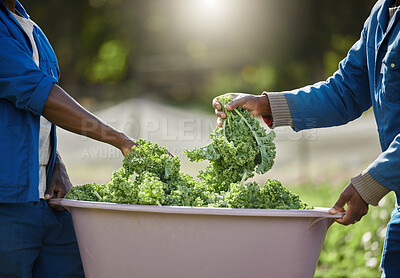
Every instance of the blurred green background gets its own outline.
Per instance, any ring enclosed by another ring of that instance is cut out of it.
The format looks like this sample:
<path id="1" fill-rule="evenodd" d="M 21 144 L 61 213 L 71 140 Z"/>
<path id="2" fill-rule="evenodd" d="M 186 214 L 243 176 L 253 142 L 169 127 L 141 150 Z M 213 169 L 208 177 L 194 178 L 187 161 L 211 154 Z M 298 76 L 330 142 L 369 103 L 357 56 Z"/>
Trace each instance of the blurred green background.
<path id="1" fill-rule="evenodd" d="M 244 91 L 257 94 L 265 90 L 287 90 L 324 79 L 336 70 L 338 62 L 344 57 L 351 46 L 359 37 L 364 22 L 375 0 L 323 0 L 292 0 L 288 1 L 270 0 L 82 0 L 43 0 L 39 1 L 22 1 L 33 19 L 44 29 L 57 54 L 62 73 L 61 84 L 72 95 L 84 104 L 121 101 L 129 97 L 152 96 L 175 104 L 190 105 L 195 104 L 209 110 L 210 99 L 218 94 L 230 91 Z"/>
<path id="2" fill-rule="evenodd" d="M 215 118 L 210 104 L 213 97 L 226 92 L 245 92 L 258 94 L 265 90 L 270 91 L 288 90 L 326 79 L 336 70 L 339 62 L 358 38 L 375 0 L 289 0 L 127 0 L 51 0 L 21 1 L 34 21 L 44 30 L 56 52 L 61 70 L 60 85 L 83 105 L 108 123 L 135 138 L 141 137 L 165 145 L 176 155 L 182 157 L 182 171 L 195 175 L 205 164 L 195 165 L 186 162 L 182 150 L 205 144 L 209 141 L 208 133 L 215 127 Z M 379 155 L 380 149 L 372 113 L 366 113 L 361 119 L 343 127 L 295 133 L 288 128 L 277 128 L 277 156 L 274 168 L 266 175 L 255 177 L 262 184 L 266 178 L 277 178 L 301 196 L 303 200 L 314 206 L 331 207 L 350 178 L 358 174 Z M 394 207 L 394 198 L 391 193 L 358 224 L 346 227 L 335 224 L 329 229 L 315 277 L 361 277 L 380 277 L 379 264 L 387 222 Z M 59 130 L 59 148 L 74 184 L 108 182 L 112 172 L 120 166 L 122 156 L 114 148 Z"/>

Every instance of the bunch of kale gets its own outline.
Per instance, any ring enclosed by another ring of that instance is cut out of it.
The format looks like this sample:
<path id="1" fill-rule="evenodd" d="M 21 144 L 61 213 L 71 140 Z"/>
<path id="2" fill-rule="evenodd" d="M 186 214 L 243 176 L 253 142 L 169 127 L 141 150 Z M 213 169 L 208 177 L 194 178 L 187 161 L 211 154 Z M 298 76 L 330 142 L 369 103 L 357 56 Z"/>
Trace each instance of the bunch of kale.
<path id="1" fill-rule="evenodd" d="M 127 204 L 156 205 L 187 206 L 205 206 L 209 203 L 207 193 L 203 187 L 204 184 L 195 180 L 190 176 L 180 172 L 180 160 L 176 157 L 171 157 L 165 147 L 161 147 L 155 143 L 141 139 L 135 142 L 138 144 L 132 148 L 132 152 L 123 159 L 123 167 L 113 172 L 112 177 L 109 183 L 104 185 L 90 184 L 73 187 L 71 191 L 65 197 L 71 199 L 89 201 L 111 202 Z"/>
<path id="2" fill-rule="evenodd" d="M 208 145 L 185 153 L 191 161 L 209 160 L 210 164 L 204 171 L 200 171 L 197 180 L 190 176 L 180 172 L 180 162 L 178 158 L 170 156 L 167 149 L 155 143 L 141 139 L 137 141 L 130 154 L 123 159 L 123 167 L 114 172 L 110 182 L 104 185 L 90 184 L 75 187 L 67 194 L 66 198 L 80 200 L 110 202 L 130 204 L 153 205 L 187 206 L 200 207 L 204 206 L 238 208 L 291 209 L 306 209 L 307 205 L 301 201 L 297 195 L 292 193 L 275 180 L 268 180 L 263 187 L 254 182 L 245 184 L 246 180 L 253 177 L 255 173 L 263 174 L 271 168 L 275 157 L 274 132 L 267 133 L 260 123 L 245 110 L 238 108 L 231 111 L 225 111 L 227 118 L 222 120 L 222 127 L 217 127 L 211 135 L 212 142 Z M 219 99 L 223 106 L 230 101 L 230 97 L 223 97 Z"/>
<path id="3" fill-rule="evenodd" d="M 206 170 L 201 172 L 199 177 L 208 184 L 221 191 L 227 191 L 232 183 L 243 182 L 249 178 L 253 177 L 255 173 L 263 174 L 272 168 L 276 154 L 274 140 L 276 134 L 272 131 L 268 134 L 258 121 L 251 116 L 248 111 L 241 108 L 234 109 L 233 111 L 228 111 L 223 108 L 227 117 L 222 120 L 222 128 L 217 127 L 211 135 L 212 142 L 207 146 L 190 151 L 186 151 L 187 157 L 192 161 L 210 160 L 210 165 Z M 230 101 L 230 96 L 224 96 L 219 99 L 222 107 Z"/>

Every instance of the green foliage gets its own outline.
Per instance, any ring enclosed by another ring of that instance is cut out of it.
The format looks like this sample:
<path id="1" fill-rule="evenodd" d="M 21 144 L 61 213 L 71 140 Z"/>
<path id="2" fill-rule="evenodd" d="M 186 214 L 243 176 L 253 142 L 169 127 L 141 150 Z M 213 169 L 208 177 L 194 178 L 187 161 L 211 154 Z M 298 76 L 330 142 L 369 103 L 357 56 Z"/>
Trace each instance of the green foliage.
<path id="1" fill-rule="evenodd" d="M 143 172 L 134 180 L 135 189 L 138 193 L 137 204 L 146 205 L 165 205 L 167 198 L 164 189 L 165 185 L 156 174 L 149 172 Z"/>
<path id="2" fill-rule="evenodd" d="M 93 184 L 87 184 L 79 186 L 74 187 L 66 194 L 65 198 L 86 201 L 98 201 L 96 202 L 104 201 L 105 196 L 108 195 L 108 189 L 106 185 L 99 185 L 95 183 Z"/>
<path id="3" fill-rule="evenodd" d="M 229 190 L 229 187 L 232 183 L 243 182 L 249 178 L 253 177 L 255 172 L 262 174 L 267 172 L 273 165 L 274 159 L 276 154 L 275 149 L 275 145 L 272 141 L 276 134 L 272 131 L 268 134 L 258 121 L 251 116 L 246 109 L 237 108 L 232 111 L 228 111 L 223 108 L 227 116 L 222 122 L 222 127 L 217 127 L 211 135 L 212 142 L 207 146 L 189 151 L 185 152 L 190 161 L 196 161 L 209 160 L 211 164 L 206 170 L 201 172 L 199 177 L 208 184 L 212 184 L 216 188 L 216 192 Z M 219 98 L 222 107 L 232 99 L 227 95 Z"/>
<path id="4" fill-rule="evenodd" d="M 128 48 L 124 46 L 122 42 L 117 40 L 111 40 L 105 42 L 102 44 L 96 57 L 92 63 L 88 66 L 85 73 L 88 80 L 93 83 L 101 83 L 116 82 L 121 80 L 126 77 L 128 67 L 127 60 L 129 52 Z"/>
<path id="5" fill-rule="evenodd" d="M 180 173 L 178 178 L 169 184 L 168 192 L 170 192 L 168 199 L 168 205 L 175 206 L 189 206 L 198 207 L 210 205 L 209 194 L 207 187 L 204 183 L 194 180 L 191 176 L 186 174 Z"/>
<path id="6" fill-rule="evenodd" d="M 345 36 L 341 34 L 333 34 L 331 37 L 331 43 L 330 47 L 324 54 L 323 58 L 325 70 L 325 78 L 327 78 L 337 71 L 339 62 L 346 56 L 346 54 L 351 47 L 357 40 L 357 36 Z"/>
<path id="7" fill-rule="evenodd" d="M 44 30 L 55 50 L 61 67 L 63 85 L 78 99 L 91 97 L 97 100 L 120 101 L 128 96 L 156 94 L 165 101 L 177 102 L 188 106 L 188 96 L 193 104 L 202 104 L 203 109 L 209 110 L 209 100 L 216 92 L 233 91 L 247 91 L 258 93 L 264 90 L 276 91 L 294 88 L 320 80 L 337 69 L 337 62 L 345 57 L 350 45 L 359 37 L 363 24 L 376 0 L 358 1 L 343 0 L 319 2 L 314 0 L 268 1 L 263 0 L 227 2 L 225 7 L 217 11 L 219 21 L 208 17 L 206 23 L 195 7 L 200 1 L 183 1 L 187 3 L 176 10 L 176 0 L 154 1 L 112 0 L 66 1 L 42 0 L 38 1 L 24 1 L 23 4 L 34 21 Z M 188 43 L 194 40 L 203 44 L 203 51 L 196 51 L 204 55 L 200 58 L 188 55 Z M 174 98 L 174 88 L 178 84 L 191 88 L 186 97 Z M 108 85 L 92 87 L 94 83 Z M 138 85 L 126 90 L 132 83 Z M 227 21 L 221 18 L 236 18 Z M 336 46 L 337 42 L 346 47 Z"/>
<path id="8" fill-rule="evenodd" d="M 306 209 L 309 207 L 300 200 L 299 196 L 291 192 L 286 188 L 282 186 L 280 182 L 276 180 L 268 180 L 261 188 L 256 182 L 252 182 L 245 185 L 238 183 L 232 184 L 229 192 L 224 196 L 228 207 L 239 208 L 244 208 L 248 207 L 262 209 Z"/>
<path id="9" fill-rule="evenodd" d="M 111 180 L 108 184 L 109 191 L 110 195 L 110 199 L 114 202 L 118 203 L 133 204 L 138 203 L 138 189 L 134 182 L 127 178 L 126 170 L 123 167 L 113 172 Z"/>
<path id="10" fill-rule="evenodd" d="M 87 201 L 113 202 L 127 204 L 156 205 L 184 206 L 201 207 L 207 206 L 214 207 L 245 208 L 300 209 L 307 209 L 306 205 L 300 201 L 298 196 L 290 192 L 275 180 L 268 180 L 263 187 L 254 182 L 245 185 L 241 182 L 244 174 L 235 168 L 238 173 L 235 178 L 235 183 L 231 182 L 233 177 L 225 176 L 227 189 L 221 191 L 221 186 L 216 182 L 218 173 L 208 167 L 208 175 L 203 174 L 208 178 L 213 175 L 210 179 L 196 180 L 189 175 L 180 172 L 180 162 L 178 158 L 170 156 L 167 149 L 155 143 L 140 139 L 132 149 L 132 152 L 123 159 L 123 167 L 114 172 L 110 182 L 106 185 L 86 185 L 74 187 L 65 198 Z M 227 156 L 230 151 L 221 149 L 219 156 Z M 254 149 L 253 159 L 257 158 L 257 148 Z M 263 163 L 260 155 L 257 163 Z M 252 168 L 256 167 L 254 162 Z"/>
<path id="11" fill-rule="evenodd" d="M 215 92 L 228 91 L 245 91 L 260 92 L 266 89 L 266 88 L 271 89 L 276 87 L 276 81 L 279 77 L 277 74 L 277 67 L 265 64 L 261 65 L 246 65 L 240 70 L 232 71 L 217 71 L 213 72 L 213 81 L 209 85 L 209 90 L 211 95 L 206 94 L 204 97 L 209 105 L 209 98 L 214 96 Z"/>
<path id="12" fill-rule="evenodd" d="M 180 166 L 180 162 L 178 157 L 170 157 L 168 150 L 164 147 L 160 147 L 158 144 L 147 141 L 143 139 L 140 139 L 136 142 L 138 146 L 133 146 L 132 151 L 124 158 L 123 163 L 123 167 L 126 171 L 125 173 L 126 177 L 132 176 L 134 173 L 139 175 L 143 172 L 149 172 L 153 173 L 157 176 L 164 182 L 166 182 L 175 179 L 179 174 Z"/>
<path id="13" fill-rule="evenodd" d="M 90 201 L 109 201 L 119 203 L 149 205 L 190 206 L 196 207 L 203 206 L 239 208 L 306 209 L 307 205 L 301 202 L 298 196 L 290 192 L 275 180 L 268 180 L 263 187 L 254 182 L 243 184 L 247 179 L 254 176 L 255 172 L 263 174 L 272 167 L 275 156 L 275 146 L 272 141 L 275 135 L 273 132 L 267 134 L 265 129 L 246 111 L 239 108 L 232 111 L 225 111 L 228 117 L 223 120 L 222 128 L 217 128 L 211 136 L 213 142 L 208 146 L 185 152 L 192 161 L 208 160 L 212 163 L 205 170 L 200 172 L 198 181 L 186 174 L 180 173 L 180 161 L 178 157 L 172 157 L 166 148 L 142 139 L 137 140 L 130 153 L 123 160 L 123 167 L 114 172 L 110 181 L 106 186 L 102 186 L 100 194 L 88 185 L 73 188 L 66 198 Z M 222 106 L 230 101 L 230 96 L 220 98 Z"/>

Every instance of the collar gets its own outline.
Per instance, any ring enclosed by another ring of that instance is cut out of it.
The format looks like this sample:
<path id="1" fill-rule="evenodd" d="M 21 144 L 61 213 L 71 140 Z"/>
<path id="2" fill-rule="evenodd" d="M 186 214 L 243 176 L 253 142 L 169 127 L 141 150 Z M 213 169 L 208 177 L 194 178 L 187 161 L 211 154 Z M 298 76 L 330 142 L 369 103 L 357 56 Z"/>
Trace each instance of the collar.
<path id="1" fill-rule="evenodd" d="M 399 0 L 385 0 L 379 10 L 377 15 L 378 19 L 378 23 L 383 33 L 385 33 L 385 30 L 387 30 L 389 19 L 389 8 L 390 8 L 395 5 L 398 1 Z"/>
<path id="2" fill-rule="evenodd" d="M 26 11 L 19 1 L 17 0 L 16 3 L 15 9 L 24 17 L 28 19 L 30 18 Z M 6 8 L 2 0 L 0 0 L 0 10 L 2 10 L 7 14 L 10 16 L 11 16 L 11 12 Z"/>

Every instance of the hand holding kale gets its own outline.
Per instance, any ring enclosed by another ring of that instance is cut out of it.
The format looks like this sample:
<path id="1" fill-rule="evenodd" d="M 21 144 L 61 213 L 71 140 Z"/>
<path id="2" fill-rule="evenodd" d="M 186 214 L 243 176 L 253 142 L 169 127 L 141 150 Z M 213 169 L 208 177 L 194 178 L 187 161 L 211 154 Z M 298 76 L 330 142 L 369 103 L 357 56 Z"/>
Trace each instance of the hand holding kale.
<path id="1" fill-rule="evenodd" d="M 190 151 L 186 151 L 186 154 L 191 161 L 209 160 L 211 164 L 205 171 L 200 173 L 199 177 L 209 184 L 213 184 L 220 190 L 225 191 L 229 189 L 230 184 L 244 181 L 254 176 L 254 172 L 261 174 L 265 173 L 272 168 L 276 154 L 273 140 L 276 134 L 272 131 L 268 134 L 258 121 L 251 116 L 248 111 L 238 108 L 228 111 L 224 108 L 223 109 L 227 117 L 222 120 L 222 127 L 217 127 L 211 135 L 212 143 L 204 147 Z M 227 95 L 219 98 L 222 107 L 232 99 Z"/>

